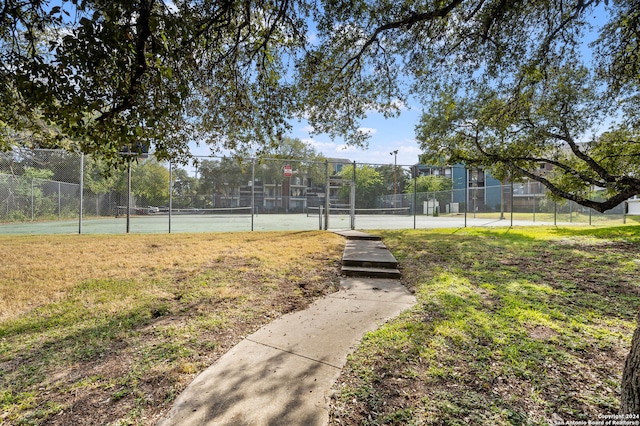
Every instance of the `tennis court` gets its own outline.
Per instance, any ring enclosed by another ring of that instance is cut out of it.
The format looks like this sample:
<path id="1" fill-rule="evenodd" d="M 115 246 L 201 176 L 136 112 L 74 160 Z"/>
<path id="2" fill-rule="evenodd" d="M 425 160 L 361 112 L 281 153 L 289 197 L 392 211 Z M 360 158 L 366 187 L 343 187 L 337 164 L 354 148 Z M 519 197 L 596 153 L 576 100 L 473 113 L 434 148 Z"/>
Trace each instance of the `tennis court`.
<path id="1" fill-rule="evenodd" d="M 281 231 L 285 230 L 298 231 L 324 229 L 324 217 L 315 212 L 291 214 L 245 214 L 189 214 L 183 211 L 182 214 L 132 215 L 129 220 L 129 233 L 170 233 L 229 232 L 263 231 Z M 508 215 L 503 221 L 495 218 L 474 218 L 470 215 L 443 216 L 437 217 L 427 215 L 393 214 L 384 215 L 378 214 L 355 214 L 355 229 L 363 230 L 382 229 L 414 229 L 472 227 L 554 225 L 554 221 L 511 220 Z M 81 226 L 79 220 L 45 221 L 10 223 L 0 224 L 0 234 L 76 234 L 80 232 L 84 234 L 123 234 L 127 232 L 127 216 L 109 217 L 84 219 Z M 347 214 L 330 214 L 327 230 L 342 230 L 351 229 L 351 216 Z M 569 222 L 555 222 L 559 225 L 571 225 Z"/>
<path id="2" fill-rule="evenodd" d="M 116 169 L 111 180 L 101 175 L 98 163 L 77 153 L 53 150 L 16 150 L 0 156 L 0 234 L 78 234 L 231 232 L 296 230 L 393 229 L 571 224 L 612 224 L 625 222 L 624 203 L 603 215 L 570 202 L 556 202 L 545 197 L 541 188 L 520 183 L 506 185 L 462 188 L 432 192 L 416 192 L 417 169 L 412 166 L 357 164 L 344 159 L 316 160 L 253 159 L 241 161 L 211 157 L 194 158 L 193 164 L 177 166 L 151 158 L 135 164 L 130 174 Z M 361 171 L 374 172 L 381 182 L 370 194 L 365 186 L 359 186 L 357 177 Z M 409 191 L 412 177 L 414 192 Z M 330 213 L 327 221 L 325 215 L 326 207 Z"/>

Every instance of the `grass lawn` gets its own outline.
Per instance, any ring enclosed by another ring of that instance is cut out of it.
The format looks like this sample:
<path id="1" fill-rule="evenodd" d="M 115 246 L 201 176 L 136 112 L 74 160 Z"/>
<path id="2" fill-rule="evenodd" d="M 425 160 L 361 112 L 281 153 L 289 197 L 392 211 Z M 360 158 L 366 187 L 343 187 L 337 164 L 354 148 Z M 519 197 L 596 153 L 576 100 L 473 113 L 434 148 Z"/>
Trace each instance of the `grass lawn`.
<path id="1" fill-rule="evenodd" d="M 400 262 L 405 284 L 417 293 L 418 306 L 365 337 L 336 383 L 331 408 L 331 424 L 532 425 L 562 420 L 597 420 L 598 415 L 616 413 L 619 398 L 619 382 L 640 302 L 640 225 L 603 228 L 541 228 L 386 231 L 379 232 Z M 0 268 L 0 424 L 153 425 L 194 377 L 245 336 L 284 313 L 304 307 L 313 300 L 336 289 L 343 238 L 324 232 L 263 232 L 257 233 L 94 236 L 40 236 L 0 237 L 4 255 Z"/>
<path id="2" fill-rule="evenodd" d="M 506 211 L 503 216 L 507 221 L 513 218 L 513 220 L 532 221 L 539 223 L 551 224 L 558 223 L 570 223 L 586 225 L 609 226 L 615 226 L 624 224 L 624 222 L 633 223 L 637 222 L 637 216 L 627 216 L 625 219 L 622 214 L 600 214 L 592 211 L 592 214 L 581 212 L 574 212 L 570 213 L 562 212 L 555 213 L 529 212 L 526 213 L 520 212 L 511 213 Z M 471 218 L 493 219 L 498 220 L 500 217 L 500 212 L 487 212 L 475 213 L 470 212 L 466 215 Z M 441 216 L 448 216 L 444 214 Z"/>
<path id="3" fill-rule="evenodd" d="M 263 233 L 94 236 L 0 236 L 2 259 L 0 266 L 0 425 L 103 425 L 154 424 L 193 378 L 247 335 L 284 313 L 303 308 L 313 300 L 337 289 L 340 258 L 344 244 L 343 239 L 335 234 L 319 232 L 267 232 Z"/>
<path id="4" fill-rule="evenodd" d="M 415 290 L 419 303 L 414 309 L 366 336 L 335 385 L 331 414 L 331 425 L 540 425 L 574 421 L 597 421 L 599 415 L 616 413 L 619 405 L 619 384 L 640 304 L 640 225 L 603 228 L 541 228 L 380 231 L 384 241 L 400 262 L 406 285 Z"/>

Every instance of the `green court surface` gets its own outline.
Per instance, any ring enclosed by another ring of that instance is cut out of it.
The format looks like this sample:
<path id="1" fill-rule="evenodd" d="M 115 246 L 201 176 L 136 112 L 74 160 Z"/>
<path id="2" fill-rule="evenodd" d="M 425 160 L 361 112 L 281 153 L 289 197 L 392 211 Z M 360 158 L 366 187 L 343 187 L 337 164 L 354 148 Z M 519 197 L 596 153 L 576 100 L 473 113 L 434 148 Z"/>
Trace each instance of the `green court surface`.
<path id="1" fill-rule="evenodd" d="M 129 221 L 129 233 L 170 233 L 229 232 L 262 231 L 277 231 L 290 230 L 295 231 L 324 229 L 324 216 L 302 214 L 268 214 L 244 215 L 172 215 L 170 219 L 168 215 L 132 216 Z M 469 213 L 466 218 L 461 214 L 456 216 L 398 215 L 356 215 L 354 229 L 368 230 L 375 229 L 410 229 L 503 226 L 564 225 L 584 225 L 588 223 L 565 220 L 554 222 L 553 217 L 543 217 L 536 220 L 532 217 L 511 217 L 507 214 L 501 221 L 498 217 L 474 217 Z M 54 234 L 122 234 L 127 232 L 127 217 L 84 218 L 80 227 L 79 219 L 72 220 L 19 222 L 0 224 L 0 234 L 31 234 L 35 235 Z M 346 230 L 351 228 L 351 219 L 349 215 L 330 215 L 328 230 Z M 622 216 L 609 220 L 610 224 L 621 224 L 623 220 Z"/>

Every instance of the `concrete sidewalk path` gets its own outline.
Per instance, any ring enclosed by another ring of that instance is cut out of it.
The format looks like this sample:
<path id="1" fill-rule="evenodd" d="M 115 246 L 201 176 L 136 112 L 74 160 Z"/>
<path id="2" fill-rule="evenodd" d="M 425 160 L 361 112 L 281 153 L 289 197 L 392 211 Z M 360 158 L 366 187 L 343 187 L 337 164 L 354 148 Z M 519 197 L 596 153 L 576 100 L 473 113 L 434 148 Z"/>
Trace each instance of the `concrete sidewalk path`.
<path id="1" fill-rule="evenodd" d="M 159 422 L 157 426 L 230 425 L 326 425 L 329 419 L 328 409 L 331 387 L 346 362 L 348 354 L 354 350 L 366 332 L 377 329 L 382 324 L 415 304 L 416 300 L 398 280 L 374 278 L 341 278 L 341 290 L 317 301 L 304 310 L 285 315 L 247 337 L 196 378 L 177 399 L 167 416 Z"/>

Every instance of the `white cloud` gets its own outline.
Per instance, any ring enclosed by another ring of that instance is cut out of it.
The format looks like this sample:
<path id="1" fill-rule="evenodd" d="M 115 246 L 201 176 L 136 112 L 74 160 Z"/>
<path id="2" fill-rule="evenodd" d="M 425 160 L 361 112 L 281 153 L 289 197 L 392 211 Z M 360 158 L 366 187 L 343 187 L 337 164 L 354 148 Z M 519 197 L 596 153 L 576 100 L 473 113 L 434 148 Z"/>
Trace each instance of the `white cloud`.
<path id="1" fill-rule="evenodd" d="M 410 109 L 410 107 L 402 101 L 398 99 L 396 99 L 390 103 L 401 111 L 404 111 Z"/>
<path id="2" fill-rule="evenodd" d="M 307 37 L 307 42 L 312 45 L 316 45 L 320 42 L 319 41 L 317 33 L 313 32 L 307 32 L 306 39 Z"/>
<path id="3" fill-rule="evenodd" d="M 400 112 L 411 110 L 411 107 L 400 99 L 395 99 L 390 101 L 390 102 L 386 109 L 389 111 L 395 111 L 396 110 Z M 371 105 L 366 111 L 369 116 L 382 115 L 382 113 L 378 111 L 377 105 Z"/>
<path id="4" fill-rule="evenodd" d="M 339 145 L 336 150 L 342 152 L 358 152 L 359 148 L 356 147 L 351 145 L 341 144 L 343 145 Z"/>
<path id="5" fill-rule="evenodd" d="M 366 127 L 362 127 L 357 130 L 360 132 L 368 135 L 372 135 L 377 133 L 377 129 L 375 128 Z"/>
<path id="6" fill-rule="evenodd" d="M 337 151 L 338 144 L 334 142 L 328 141 L 330 142 L 319 141 L 312 138 L 305 138 L 301 139 L 304 143 L 308 144 L 314 148 L 318 153 L 322 153 L 324 155 L 328 155 L 328 153 Z"/>
<path id="7" fill-rule="evenodd" d="M 341 141 L 321 140 L 310 138 L 302 138 L 301 140 L 314 148 L 319 153 L 326 157 L 345 158 L 360 164 L 394 164 L 394 156 L 389 153 L 397 149 L 397 164 L 405 166 L 416 164 L 419 156 L 422 152 L 418 146 L 416 140 L 410 138 L 392 141 L 388 143 L 377 143 L 373 140 L 368 149 L 351 145 L 348 145 Z"/>
<path id="8" fill-rule="evenodd" d="M 179 11 L 173 0 L 166 0 L 163 2 L 170 12 L 175 13 Z"/>

